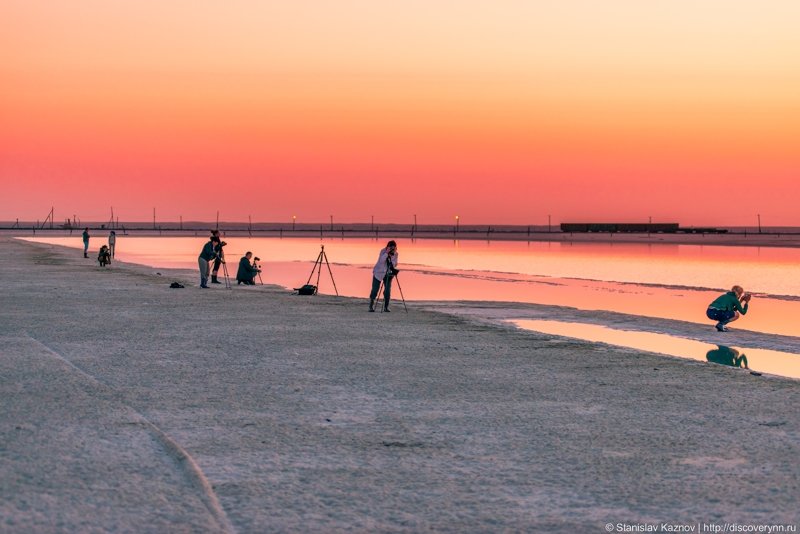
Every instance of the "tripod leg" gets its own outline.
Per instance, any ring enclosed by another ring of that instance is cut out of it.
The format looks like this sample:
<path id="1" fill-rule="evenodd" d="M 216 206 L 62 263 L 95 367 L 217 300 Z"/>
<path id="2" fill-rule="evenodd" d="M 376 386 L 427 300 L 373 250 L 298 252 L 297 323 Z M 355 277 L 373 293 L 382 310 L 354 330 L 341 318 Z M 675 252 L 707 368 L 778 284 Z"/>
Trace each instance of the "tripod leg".
<path id="1" fill-rule="evenodd" d="M 318 291 L 320 280 L 322 264 L 322 259 L 324 254 L 324 250 L 320 252 L 320 253 L 317 260 L 317 278 L 316 285 L 317 289 L 315 293 L 315 295 Z"/>
<path id="2" fill-rule="evenodd" d="M 320 253 L 315 261 L 314 265 L 307 281 L 306 285 L 310 284 L 312 278 L 315 271 L 316 270 L 318 265 L 321 265 L 320 260 L 322 253 L 321 251 Z"/>
<path id="3" fill-rule="evenodd" d="M 232 289 L 232 287 L 230 281 L 226 262 L 222 264 L 223 268 L 223 272 L 225 279 L 225 283 L 226 289 Z"/>
<path id="4" fill-rule="evenodd" d="M 381 280 L 378 292 L 376 296 L 375 300 L 373 304 L 373 312 L 375 307 L 375 306 L 379 306 L 380 304 L 381 295 L 383 290 L 383 281 Z M 381 305 L 381 312 L 383 312 L 383 308 Z"/>
<path id="5" fill-rule="evenodd" d="M 326 253 L 323 250 L 321 253 L 323 256 L 329 272 L 331 279 L 332 282 L 337 296 L 339 296 L 333 276 L 327 257 Z"/>
<path id="6" fill-rule="evenodd" d="M 400 292 L 402 301 L 403 301 L 405 312 L 408 313 L 408 311 L 404 297 L 401 285 L 400 284 L 398 275 L 395 275 L 395 280 L 397 284 L 398 288 Z"/>

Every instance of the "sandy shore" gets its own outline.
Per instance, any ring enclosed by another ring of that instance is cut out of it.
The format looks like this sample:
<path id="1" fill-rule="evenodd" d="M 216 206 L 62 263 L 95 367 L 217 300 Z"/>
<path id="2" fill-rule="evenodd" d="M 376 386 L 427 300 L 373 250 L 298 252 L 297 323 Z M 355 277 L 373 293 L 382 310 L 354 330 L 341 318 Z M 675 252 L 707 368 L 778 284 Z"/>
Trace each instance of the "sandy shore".
<path id="1" fill-rule="evenodd" d="M 368 314 L 364 301 L 331 297 L 300 297 L 273 287 L 198 290 L 194 272 L 173 272 L 117 263 L 105 270 L 73 249 L 0 238 L 6 257 L 0 268 L 5 284 L 0 311 L 1 464 L 0 532 L 152 532 L 441 531 L 464 532 L 523 531 L 604 532 L 606 523 L 666 522 L 696 526 L 700 523 L 798 524 L 800 495 L 800 382 L 711 365 L 548 337 L 415 308 L 410 313 Z M 168 289 L 174 279 L 186 283 L 186 289 Z"/>

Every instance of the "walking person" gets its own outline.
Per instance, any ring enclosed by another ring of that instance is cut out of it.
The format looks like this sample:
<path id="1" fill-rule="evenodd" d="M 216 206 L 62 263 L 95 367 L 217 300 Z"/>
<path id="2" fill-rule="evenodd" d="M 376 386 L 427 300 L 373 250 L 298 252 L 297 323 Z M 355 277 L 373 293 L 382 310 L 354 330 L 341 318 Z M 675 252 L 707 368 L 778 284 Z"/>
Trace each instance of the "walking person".
<path id="1" fill-rule="evenodd" d="M 116 236 L 115 231 L 111 230 L 108 239 L 108 245 L 110 253 L 112 260 L 115 256 L 115 250 Z"/>
<path id="2" fill-rule="evenodd" d="M 394 240 L 390 240 L 385 248 L 380 251 L 378 260 L 373 270 L 372 287 L 370 297 L 369 312 L 375 312 L 375 301 L 377 297 L 382 283 L 384 287 L 384 297 L 383 312 L 390 312 L 389 306 L 391 293 L 391 285 L 392 279 L 396 273 L 399 255 L 396 242 Z"/>
<path id="3" fill-rule="evenodd" d="M 210 262 L 217 257 L 217 245 L 219 241 L 218 237 L 212 235 L 209 241 L 204 245 L 198 258 L 198 263 L 200 274 L 201 288 L 208 288 L 208 280 L 210 268 Z"/>
<path id="4" fill-rule="evenodd" d="M 727 324 L 734 321 L 738 320 L 741 315 L 747 314 L 749 307 L 749 302 L 752 297 L 750 293 L 745 293 L 741 286 L 735 285 L 730 291 L 720 296 L 711 303 L 707 310 L 707 317 L 712 320 L 717 321 L 716 327 L 717 331 L 723 332 L 728 331 Z"/>
<path id="5" fill-rule="evenodd" d="M 89 228 L 87 227 L 83 230 L 82 236 L 84 247 L 84 258 L 88 258 L 88 252 L 90 236 L 89 233 Z"/>

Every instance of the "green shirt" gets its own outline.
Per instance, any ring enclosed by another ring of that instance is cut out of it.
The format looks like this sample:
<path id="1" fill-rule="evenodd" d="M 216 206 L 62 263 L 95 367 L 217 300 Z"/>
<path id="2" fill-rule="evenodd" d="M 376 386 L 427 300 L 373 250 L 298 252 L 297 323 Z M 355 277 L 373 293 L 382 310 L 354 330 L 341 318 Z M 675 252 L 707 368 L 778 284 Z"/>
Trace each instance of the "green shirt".
<path id="1" fill-rule="evenodd" d="M 739 299 L 734 292 L 730 291 L 715 299 L 710 305 L 710 307 L 721 310 L 733 311 L 732 310 L 738 311 L 743 315 L 747 313 L 748 307 L 748 303 L 745 303 L 743 308 Z"/>

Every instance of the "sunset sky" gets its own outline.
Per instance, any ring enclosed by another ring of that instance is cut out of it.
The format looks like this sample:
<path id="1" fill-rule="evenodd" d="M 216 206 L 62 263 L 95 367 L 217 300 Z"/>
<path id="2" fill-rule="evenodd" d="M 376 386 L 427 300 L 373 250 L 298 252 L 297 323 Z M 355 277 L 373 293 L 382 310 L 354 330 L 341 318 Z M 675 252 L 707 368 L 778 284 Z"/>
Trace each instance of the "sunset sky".
<path id="1" fill-rule="evenodd" d="M 796 0 L 499 0 L 313 1 L 201 0 L 1 0 L 0 5 L 0 177 L 3 193 L 0 221 L 43 219 L 54 205 L 57 223 L 75 214 L 83 221 L 108 219 L 111 206 L 122 221 L 151 220 L 154 206 L 162 220 L 214 220 L 218 209 L 222 220 L 313 221 L 392 222 L 448 223 L 458 214 L 463 224 L 542 224 L 578 220 L 679 222 L 683 224 L 755 225 L 759 213 L 765 225 L 800 225 L 800 3 Z"/>

